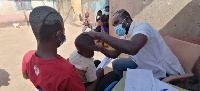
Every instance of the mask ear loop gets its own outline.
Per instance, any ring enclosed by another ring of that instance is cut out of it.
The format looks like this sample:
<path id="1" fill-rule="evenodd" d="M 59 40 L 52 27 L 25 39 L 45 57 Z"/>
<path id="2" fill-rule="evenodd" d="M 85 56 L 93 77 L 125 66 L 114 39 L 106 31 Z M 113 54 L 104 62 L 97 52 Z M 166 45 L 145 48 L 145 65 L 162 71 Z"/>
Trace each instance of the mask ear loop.
<path id="1" fill-rule="evenodd" d="M 61 42 L 62 42 L 61 39 L 58 38 L 58 34 L 62 31 L 60 30 L 59 30 L 56 35 L 57 39 Z"/>
<path id="2" fill-rule="evenodd" d="M 127 23 L 125 29 L 127 27 L 128 23 L 127 21 Z M 124 20 L 129 17 L 128 15 Z"/>

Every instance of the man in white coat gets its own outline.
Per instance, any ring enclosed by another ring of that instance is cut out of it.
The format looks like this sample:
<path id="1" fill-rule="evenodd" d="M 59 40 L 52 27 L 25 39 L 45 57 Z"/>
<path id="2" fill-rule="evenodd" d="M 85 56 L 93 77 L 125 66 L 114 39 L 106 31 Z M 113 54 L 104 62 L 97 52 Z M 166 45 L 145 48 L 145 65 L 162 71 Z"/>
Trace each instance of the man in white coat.
<path id="1" fill-rule="evenodd" d="M 115 58 L 117 58 L 121 53 L 125 53 L 130 55 L 130 57 L 128 58 L 122 58 L 118 59 L 113 62 L 113 70 L 119 74 L 121 78 L 124 71 L 128 70 L 127 69 L 127 68 L 134 69 L 136 68 L 141 69 L 145 69 L 152 70 L 154 77 L 159 79 L 172 75 L 184 74 L 185 73 L 179 61 L 175 55 L 174 55 L 166 44 L 162 37 L 157 30 L 154 29 L 150 24 L 146 23 L 137 23 L 133 21 L 130 15 L 126 10 L 123 9 L 116 12 L 113 17 L 112 24 L 114 26 L 115 32 L 118 35 L 122 37 L 120 39 L 101 33 L 96 32 L 92 32 L 84 33 L 91 36 L 96 39 L 99 39 L 105 42 L 113 48 L 115 49 L 113 50 L 109 50 L 99 45 L 97 46 L 96 50 L 101 52 L 108 57 Z"/>

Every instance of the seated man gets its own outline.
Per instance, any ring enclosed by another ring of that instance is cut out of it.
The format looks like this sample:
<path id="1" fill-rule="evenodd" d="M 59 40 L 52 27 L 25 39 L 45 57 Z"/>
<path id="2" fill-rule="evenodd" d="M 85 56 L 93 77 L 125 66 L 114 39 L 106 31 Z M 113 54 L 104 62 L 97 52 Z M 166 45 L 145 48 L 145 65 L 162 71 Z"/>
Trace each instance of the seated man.
<path id="1" fill-rule="evenodd" d="M 94 91 L 98 82 L 103 75 L 103 70 L 101 69 L 97 71 L 97 80 L 94 81 L 91 85 L 86 88 L 84 86 L 78 74 L 78 73 L 73 65 L 69 63 L 70 62 L 58 54 L 57 53 L 57 48 L 62 45 L 65 41 L 66 40 L 64 32 L 65 32 L 64 24 L 63 19 L 59 13 L 54 9 L 50 7 L 46 6 L 41 6 L 33 9 L 33 10 L 30 14 L 29 19 L 32 29 L 37 41 L 37 50 L 32 50 L 26 53 L 23 59 L 22 67 L 22 71 L 24 78 L 29 79 L 34 85 L 37 89 L 41 89 L 44 91 L 86 91 Z"/>
<path id="2" fill-rule="evenodd" d="M 146 23 L 135 23 L 132 19 L 130 15 L 126 10 L 123 9 L 116 12 L 113 17 L 112 22 L 116 34 L 122 37 L 121 38 L 121 39 L 116 38 L 103 33 L 95 32 L 93 32 L 85 33 L 96 39 L 99 39 L 109 44 L 115 50 L 109 50 L 101 46 L 97 46 L 98 50 L 102 52 L 106 56 L 111 58 L 115 58 L 119 56 L 121 53 L 125 53 L 130 55 L 130 57 L 128 58 L 124 58 L 118 59 L 113 62 L 113 70 L 119 74 L 121 78 L 124 70 L 125 72 L 127 69 L 128 68 L 133 69 L 137 68 L 141 69 L 145 69 L 152 70 L 154 77 L 160 79 L 165 77 L 169 75 L 174 75 L 183 74 L 185 73 L 178 59 L 172 52 L 166 44 L 162 37 L 157 30 L 153 28 L 150 24 Z"/>

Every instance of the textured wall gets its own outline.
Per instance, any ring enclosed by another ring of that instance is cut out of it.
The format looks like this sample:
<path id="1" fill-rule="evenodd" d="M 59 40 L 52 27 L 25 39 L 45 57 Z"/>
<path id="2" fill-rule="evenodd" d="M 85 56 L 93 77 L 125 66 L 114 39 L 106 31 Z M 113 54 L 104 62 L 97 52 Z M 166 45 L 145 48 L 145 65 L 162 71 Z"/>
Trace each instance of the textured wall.
<path id="1" fill-rule="evenodd" d="M 134 17 L 135 22 L 147 22 L 149 23 L 162 34 L 167 35 L 177 36 L 186 37 L 200 38 L 200 17 L 199 19 L 200 11 L 200 0 L 110 0 L 111 12 L 112 16 L 117 10 L 122 9 L 126 9 L 131 15 L 133 19 Z M 115 36 L 114 31 L 112 31 L 111 34 Z M 113 30 L 113 29 L 111 26 L 111 30 Z"/>

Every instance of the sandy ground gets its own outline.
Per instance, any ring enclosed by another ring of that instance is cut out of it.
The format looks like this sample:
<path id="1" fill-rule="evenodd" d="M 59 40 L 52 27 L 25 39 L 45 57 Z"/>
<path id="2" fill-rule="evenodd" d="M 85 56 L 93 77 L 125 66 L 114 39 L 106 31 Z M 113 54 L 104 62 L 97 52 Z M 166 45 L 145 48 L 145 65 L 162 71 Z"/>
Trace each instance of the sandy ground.
<path id="1" fill-rule="evenodd" d="M 22 59 L 25 53 L 30 50 L 35 50 L 36 48 L 36 41 L 31 29 L 31 27 L 26 26 L 22 26 L 18 29 L 16 29 L 12 27 L 8 28 L 0 28 L 0 56 L 0 91 L 37 91 L 30 81 L 28 80 L 23 79 L 21 72 L 22 63 Z M 74 40 L 81 32 L 81 29 L 82 28 L 69 25 L 66 24 L 65 27 L 66 31 L 65 31 L 67 39 L 66 43 L 65 43 L 58 49 L 58 53 L 63 56 L 63 57 L 68 58 L 70 54 L 74 49 L 75 51 Z M 95 52 L 94 58 L 97 59 L 102 60 L 104 56 L 104 55 L 99 52 Z M 106 72 L 110 71 L 111 69 L 111 64 L 108 65 L 110 66 L 106 68 Z"/>

